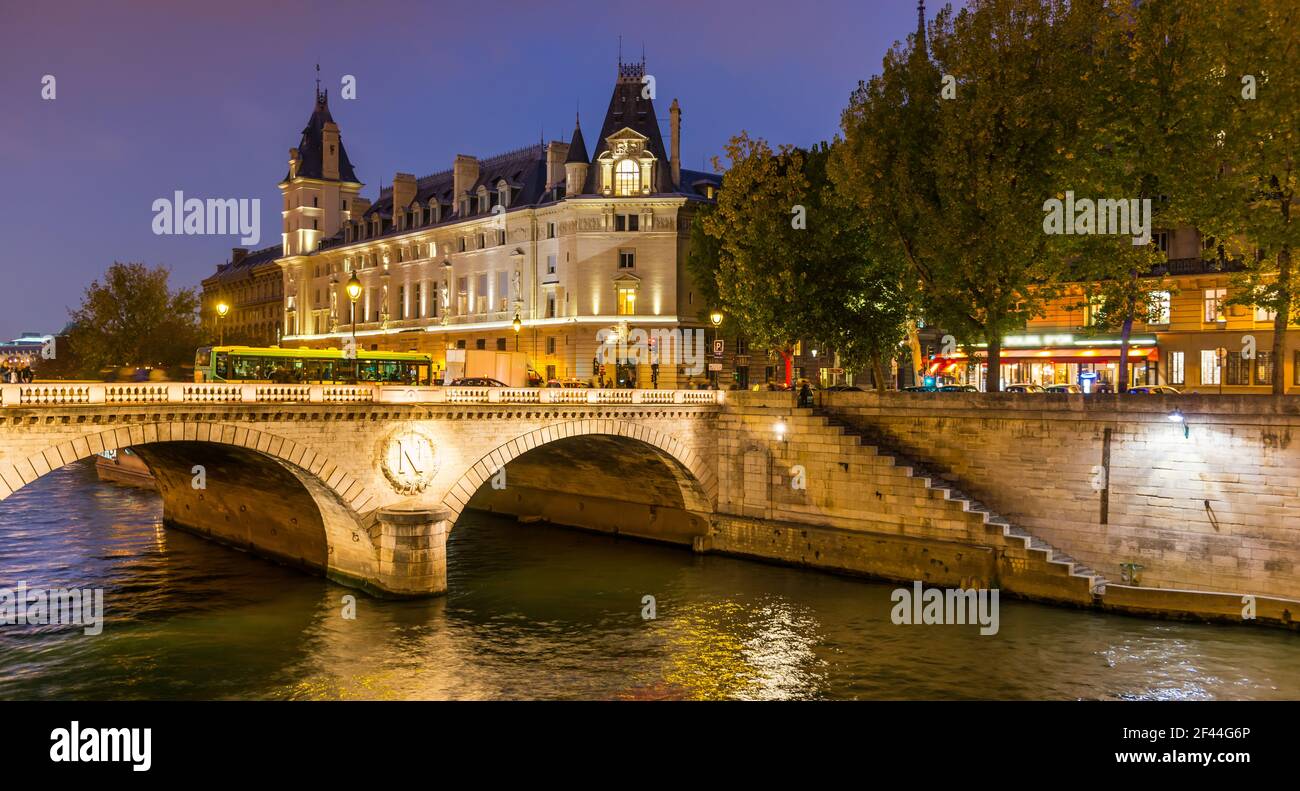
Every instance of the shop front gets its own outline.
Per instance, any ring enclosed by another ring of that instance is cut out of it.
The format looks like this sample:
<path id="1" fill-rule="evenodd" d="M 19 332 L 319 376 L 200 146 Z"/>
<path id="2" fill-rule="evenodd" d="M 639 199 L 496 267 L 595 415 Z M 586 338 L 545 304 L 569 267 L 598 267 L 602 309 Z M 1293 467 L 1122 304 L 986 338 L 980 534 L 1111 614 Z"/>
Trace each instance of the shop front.
<path id="1" fill-rule="evenodd" d="M 1118 380 L 1121 340 L 1118 336 L 1081 336 L 1066 333 L 1021 335 L 1005 337 L 1001 354 L 1000 377 L 1002 388 L 1017 384 L 1033 384 L 1045 387 L 1055 384 L 1076 384 L 1086 392 L 1113 391 Z M 987 367 L 984 350 L 986 343 L 974 346 L 970 355 L 963 351 L 931 357 L 925 371 L 927 381 L 933 378 L 935 385 L 968 384 L 984 389 Z M 1155 335 L 1132 335 L 1128 352 L 1131 382 L 1135 384 L 1157 384 L 1159 353 Z"/>

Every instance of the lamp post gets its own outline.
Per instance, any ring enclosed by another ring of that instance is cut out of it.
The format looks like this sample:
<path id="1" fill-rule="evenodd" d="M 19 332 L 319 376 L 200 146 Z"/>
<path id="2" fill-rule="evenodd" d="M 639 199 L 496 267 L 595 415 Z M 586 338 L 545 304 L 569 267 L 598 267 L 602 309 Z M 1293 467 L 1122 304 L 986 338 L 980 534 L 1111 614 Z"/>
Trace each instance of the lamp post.
<path id="1" fill-rule="evenodd" d="M 345 289 L 350 301 L 352 348 L 352 356 L 354 372 L 354 380 L 356 377 L 357 370 L 356 361 L 356 316 L 355 305 L 362 291 L 362 286 L 357 276 L 355 271 L 353 271 L 349 280 L 346 285 Z"/>
<path id="2" fill-rule="evenodd" d="M 718 329 L 724 318 L 723 313 L 719 310 L 715 309 L 710 313 L 709 318 L 714 328 L 714 345 L 718 339 Z M 714 389 L 718 389 L 716 372 L 710 368 L 709 375 L 709 379 L 712 384 Z"/>
<path id="3" fill-rule="evenodd" d="M 218 302 L 216 306 L 217 320 L 219 331 L 219 345 L 224 346 L 224 324 L 223 320 L 230 310 L 230 305 L 223 300 Z"/>
<path id="4" fill-rule="evenodd" d="M 513 330 L 515 334 L 515 351 L 519 352 L 519 334 L 521 330 L 522 324 L 520 316 L 518 312 L 516 312 L 512 324 Z"/>

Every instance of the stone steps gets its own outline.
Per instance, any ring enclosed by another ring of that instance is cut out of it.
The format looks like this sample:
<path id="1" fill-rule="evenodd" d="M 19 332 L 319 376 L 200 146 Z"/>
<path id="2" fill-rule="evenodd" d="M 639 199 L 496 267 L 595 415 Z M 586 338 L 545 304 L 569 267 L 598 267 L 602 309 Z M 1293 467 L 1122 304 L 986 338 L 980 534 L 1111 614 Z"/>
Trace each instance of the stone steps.
<path id="1" fill-rule="evenodd" d="M 965 511 L 982 514 L 985 525 L 998 533 L 1008 542 L 1021 544 L 1025 549 L 1043 554 L 1046 563 L 1063 567 L 1070 576 L 1086 579 L 1094 596 L 1103 594 L 1108 581 L 1104 576 L 1021 527 L 1017 526 L 985 504 L 964 492 L 940 469 L 911 458 L 884 436 L 867 428 L 853 424 L 822 408 L 795 410 L 808 413 L 825 421 L 824 425 L 838 429 L 843 435 L 855 438 L 858 446 L 884 459 L 888 459 L 910 477 L 921 479 L 927 489 L 941 492 L 946 500 L 959 502 Z"/>

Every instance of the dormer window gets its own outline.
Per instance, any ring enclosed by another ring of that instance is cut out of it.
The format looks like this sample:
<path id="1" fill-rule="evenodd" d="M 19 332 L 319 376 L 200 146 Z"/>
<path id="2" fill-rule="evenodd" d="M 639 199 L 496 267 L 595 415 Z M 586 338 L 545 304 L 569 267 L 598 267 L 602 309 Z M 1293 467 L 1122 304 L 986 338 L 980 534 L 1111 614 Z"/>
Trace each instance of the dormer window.
<path id="1" fill-rule="evenodd" d="M 615 164 L 615 194 L 619 196 L 633 196 L 641 193 L 641 168 L 637 161 L 626 157 Z"/>

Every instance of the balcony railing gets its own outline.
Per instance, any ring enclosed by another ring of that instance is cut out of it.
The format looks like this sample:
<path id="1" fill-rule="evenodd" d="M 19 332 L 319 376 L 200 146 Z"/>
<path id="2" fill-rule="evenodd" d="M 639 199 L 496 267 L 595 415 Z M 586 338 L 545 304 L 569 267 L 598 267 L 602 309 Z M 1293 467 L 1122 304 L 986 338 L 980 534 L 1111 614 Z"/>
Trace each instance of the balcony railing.
<path id="1" fill-rule="evenodd" d="M 723 403 L 725 391 L 558 388 L 441 387 L 368 384 L 346 385 L 285 385 L 263 384 L 183 383 L 159 382 L 134 384 L 49 383 L 22 385 L 0 385 L 0 407 L 25 409 L 64 406 L 175 404 L 350 404 L 355 403 L 402 404 L 661 405 L 707 405 Z"/>

